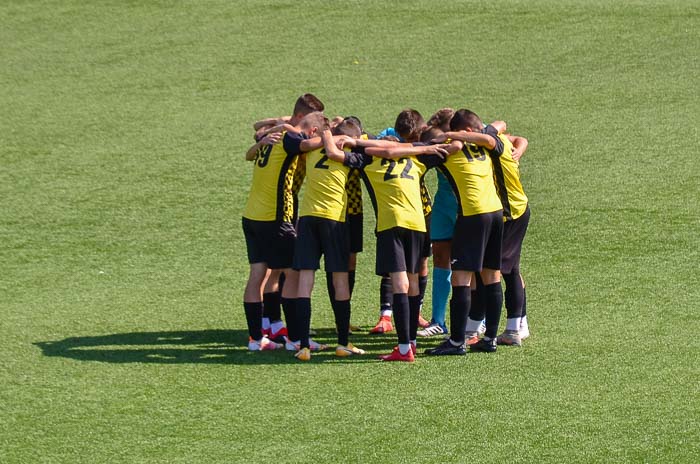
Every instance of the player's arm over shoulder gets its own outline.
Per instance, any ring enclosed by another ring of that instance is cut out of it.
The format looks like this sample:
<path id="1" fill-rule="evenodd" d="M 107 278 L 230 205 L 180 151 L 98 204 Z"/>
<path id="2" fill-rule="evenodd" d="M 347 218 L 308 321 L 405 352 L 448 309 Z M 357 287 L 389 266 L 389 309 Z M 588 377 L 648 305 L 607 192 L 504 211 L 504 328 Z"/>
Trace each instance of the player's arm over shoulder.
<path id="1" fill-rule="evenodd" d="M 515 161 L 519 161 L 519 160 L 525 152 L 529 144 L 528 140 L 524 137 L 519 136 L 507 135 L 508 139 L 509 139 L 513 146 L 512 152 L 512 156 Z"/>
<path id="2" fill-rule="evenodd" d="M 351 139 L 345 136 L 333 136 L 330 130 L 324 130 L 321 137 L 325 151 L 326 156 L 330 159 L 337 162 L 353 168 L 362 168 L 366 163 L 366 156 L 363 148 L 357 148 L 355 152 L 346 152 L 338 147 L 341 145 L 355 146 L 354 139 Z"/>

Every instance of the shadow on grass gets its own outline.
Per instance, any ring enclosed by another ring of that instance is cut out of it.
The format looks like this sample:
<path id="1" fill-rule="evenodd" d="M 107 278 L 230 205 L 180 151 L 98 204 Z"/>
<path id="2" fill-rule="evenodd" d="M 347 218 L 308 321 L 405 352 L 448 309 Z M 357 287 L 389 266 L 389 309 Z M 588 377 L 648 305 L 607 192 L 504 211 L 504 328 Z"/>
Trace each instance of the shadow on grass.
<path id="1" fill-rule="evenodd" d="M 196 331 L 139 332 L 91 336 L 71 337 L 56 341 L 42 341 L 33 343 L 40 348 L 44 356 L 69 358 L 81 361 L 92 361 L 114 363 L 139 363 L 182 364 L 186 363 L 259 365 L 272 364 L 294 364 L 299 363 L 290 352 L 283 350 L 260 352 L 248 352 L 247 347 L 247 330 L 202 330 Z M 378 354 L 388 353 L 396 343 L 395 335 L 376 336 L 363 333 L 356 333 L 351 336 L 351 342 L 367 351 L 367 355 L 341 359 L 334 356 L 336 341 L 334 330 L 321 328 L 313 339 L 329 345 L 329 350 L 313 354 L 311 363 L 335 363 L 339 364 L 365 362 L 376 362 Z"/>

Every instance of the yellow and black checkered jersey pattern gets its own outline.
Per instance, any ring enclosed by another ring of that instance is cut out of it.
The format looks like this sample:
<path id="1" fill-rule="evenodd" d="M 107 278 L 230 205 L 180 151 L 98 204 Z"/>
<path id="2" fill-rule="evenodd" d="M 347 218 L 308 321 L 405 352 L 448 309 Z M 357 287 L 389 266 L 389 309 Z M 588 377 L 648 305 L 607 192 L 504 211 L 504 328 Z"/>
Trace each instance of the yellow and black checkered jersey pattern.
<path id="1" fill-rule="evenodd" d="M 294 205 L 292 187 L 298 159 L 300 142 L 304 139 L 301 135 L 286 133 L 280 143 L 260 147 L 253 162 L 254 166 L 252 183 L 247 203 L 243 213 L 243 217 L 258 221 L 277 221 L 292 222 L 293 218 Z"/>
<path id="2" fill-rule="evenodd" d="M 377 158 L 366 155 L 360 150 L 356 148 L 360 153 L 347 153 L 345 165 L 362 168 L 362 176 L 373 204 L 377 220 L 377 232 L 399 227 L 421 232 L 426 232 L 426 227 L 420 188 L 420 180 L 427 170 L 441 162 L 440 158 L 435 156 L 410 156 L 397 159 L 389 159 Z"/>
<path id="3" fill-rule="evenodd" d="M 491 159 L 502 152 L 503 146 L 497 134 L 492 134 L 489 128 L 496 130 L 491 126 L 487 126 L 486 133 L 497 138 L 497 146 L 492 151 L 482 147 L 469 144 L 465 144 L 460 152 L 452 154 L 440 168 L 452 187 L 458 202 L 458 213 L 464 216 L 470 216 L 498 211 L 502 209 L 501 202 L 497 193 L 494 181 L 493 166 Z"/>
<path id="4" fill-rule="evenodd" d="M 293 178 L 292 187 L 292 192 L 295 197 L 297 197 L 303 185 L 306 174 L 306 162 L 298 162 L 295 169 Z M 304 156 L 303 153 L 300 157 L 300 161 L 303 161 Z"/>
<path id="5" fill-rule="evenodd" d="M 429 190 L 425 184 L 424 177 L 421 177 L 420 186 L 421 199 L 422 203 L 423 213 L 425 217 L 430 214 L 432 210 L 432 199 Z"/>
<path id="6" fill-rule="evenodd" d="M 505 221 L 517 219 L 525 213 L 528 205 L 528 199 L 525 193 L 520 179 L 519 164 L 512 156 L 513 146 L 507 136 L 499 134 L 498 136 L 504 147 L 502 155 L 492 158 L 495 185 L 503 208 L 504 219 Z"/>
<path id="7" fill-rule="evenodd" d="M 345 223 L 347 198 L 346 189 L 350 168 L 341 163 L 329 159 L 325 153 L 325 149 L 319 149 L 306 153 L 306 175 L 307 179 L 306 188 L 299 211 L 299 217 L 310 216 L 319 217 Z"/>
<path id="8" fill-rule="evenodd" d="M 299 194 L 302 188 L 306 174 L 305 154 L 303 153 L 299 155 L 292 182 L 293 207 L 293 211 L 292 215 L 294 224 L 298 218 L 299 204 Z"/>
<path id="9" fill-rule="evenodd" d="M 347 215 L 358 215 L 363 213 L 362 195 L 362 191 L 360 183 L 360 171 L 356 169 L 352 169 L 348 176 L 348 181 L 346 185 L 347 199 Z"/>

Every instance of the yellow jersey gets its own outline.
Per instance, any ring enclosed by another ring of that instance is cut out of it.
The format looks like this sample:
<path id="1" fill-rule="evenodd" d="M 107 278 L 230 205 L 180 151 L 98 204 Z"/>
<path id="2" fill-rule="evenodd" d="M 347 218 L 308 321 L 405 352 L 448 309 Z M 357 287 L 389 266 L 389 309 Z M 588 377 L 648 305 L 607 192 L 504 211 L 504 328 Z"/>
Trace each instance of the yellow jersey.
<path id="1" fill-rule="evenodd" d="M 294 217 L 294 202 L 292 189 L 301 143 L 304 139 L 303 135 L 286 132 L 283 136 L 282 142 L 272 145 L 266 145 L 259 148 L 254 159 L 253 178 L 247 203 L 243 213 L 244 218 L 259 221 L 273 221 L 292 222 Z"/>
<path id="2" fill-rule="evenodd" d="M 350 168 L 341 163 L 329 159 L 324 149 L 319 149 L 306 153 L 306 188 L 299 211 L 299 217 L 310 216 L 325 218 L 340 222 L 345 222 L 347 200 L 346 187 Z"/>
<path id="3" fill-rule="evenodd" d="M 492 158 L 494 178 L 495 185 L 502 205 L 504 217 L 504 221 L 515 220 L 524 214 L 528 205 L 528 200 L 520 180 L 519 165 L 518 161 L 514 160 L 512 156 L 513 145 L 505 135 L 497 135 L 504 147 L 503 152 L 499 155 Z"/>
<path id="4" fill-rule="evenodd" d="M 482 131 L 496 138 L 496 147 L 492 150 L 483 147 L 465 143 L 461 151 L 450 155 L 440 168 L 455 192 L 458 204 L 458 215 L 469 216 L 494 212 L 502 209 L 501 202 L 497 193 L 494 181 L 493 166 L 491 158 L 500 155 L 503 151 L 503 143 L 494 127 L 489 125 Z"/>
<path id="5" fill-rule="evenodd" d="M 396 227 L 422 232 L 426 231 L 425 217 L 423 213 L 423 204 L 420 187 L 421 179 L 429 168 L 436 166 L 443 161 L 438 157 L 430 155 L 409 156 L 396 159 L 387 159 L 366 155 L 361 148 L 355 147 L 356 152 L 346 153 L 344 165 L 355 168 L 359 168 L 374 207 L 377 221 L 376 231 L 380 232 Z"/>

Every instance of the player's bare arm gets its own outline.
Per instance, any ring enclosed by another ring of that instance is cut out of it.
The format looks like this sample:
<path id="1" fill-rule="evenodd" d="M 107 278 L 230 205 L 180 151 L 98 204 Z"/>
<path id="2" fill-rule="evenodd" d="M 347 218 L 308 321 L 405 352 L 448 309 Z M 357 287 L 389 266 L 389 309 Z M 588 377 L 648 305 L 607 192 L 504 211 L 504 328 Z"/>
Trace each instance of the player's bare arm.
<path id="1" fill-rule="evenodd" d="M 255 144 L 250 147 L 247 151 L 245 157 L 246 161 L 251 161 L 255 159 L 257 152 L 262 146 L 269 145 L 273 145 L 279 142 L 281 137 L 281 133 L 273 133 L 265 136 Z"/>
<path id="2" fill-rule="evenodd" d="M 261 129 L 266 128 L 277 125 L 287 123 L 291 120 L 291 116 L 281 116 L 283 117 L 272 118 L 268 118 L 257 121 L 253 124 L 254 130 L 257 131 Z"/>
<path id="3" fill-rule="evenodd" d="M 498 134 L 502 134 L 506 132 L 507 128 L 507 126 L 506 122 L 501 120 L 496 120 L 498 121 L 493 121 L 490 125 L 497 129 Z"/>
<path id="4" fill-rule="evenodd" d="M 493 136 L 479 132 L 469 131 L 451 131 L 444 133 L 446 137 L 453 140 L 458 140 L 463 142 L 472 144 L 490 149 L 494 149 L 496 146 L 496 141 Z"/>
<path id="5" fill-rule="evenodd" d="M 273 133 L 288 132 L 297 133 L 301 132 L 299 128 L 290 124 L 284 123 L 260 130 L 258 133 L 262 133 L 263 135 L 267 135 Z"/>
<path id="6" fill-rule="evenodd" d="M 527 149 L 528 145 L 528 141 L 525 137 L 515 136 L 508 135 L 509 139 L 513 145 L 512 154 L 513 159 L 518 162 Z"/>
<path id="7" fill-rule="evenodd" d="M 337 147 L 336 141 L 330 130 L 326 129 L 322 133 L 321 137 L 325 151 L 326 156 L 331 160 L 341 163 L 343 163 L 345 159 L 345 152 Z"/>
<path id="8" fill-rule="evenodd" d="M 433 155 L 438 156 L 444 159 L 447 155 L 446 145 L 421 145 L 415 146 L 411 144 L 399 144 L 383 148 L 377 147 L 371 147 L 365 148 L 365 153 L 372 156 L 393 159 L 400 158 L 405 156 L 422 155 Z M 393 144 L 396 142 L 388 142 Z"/>

